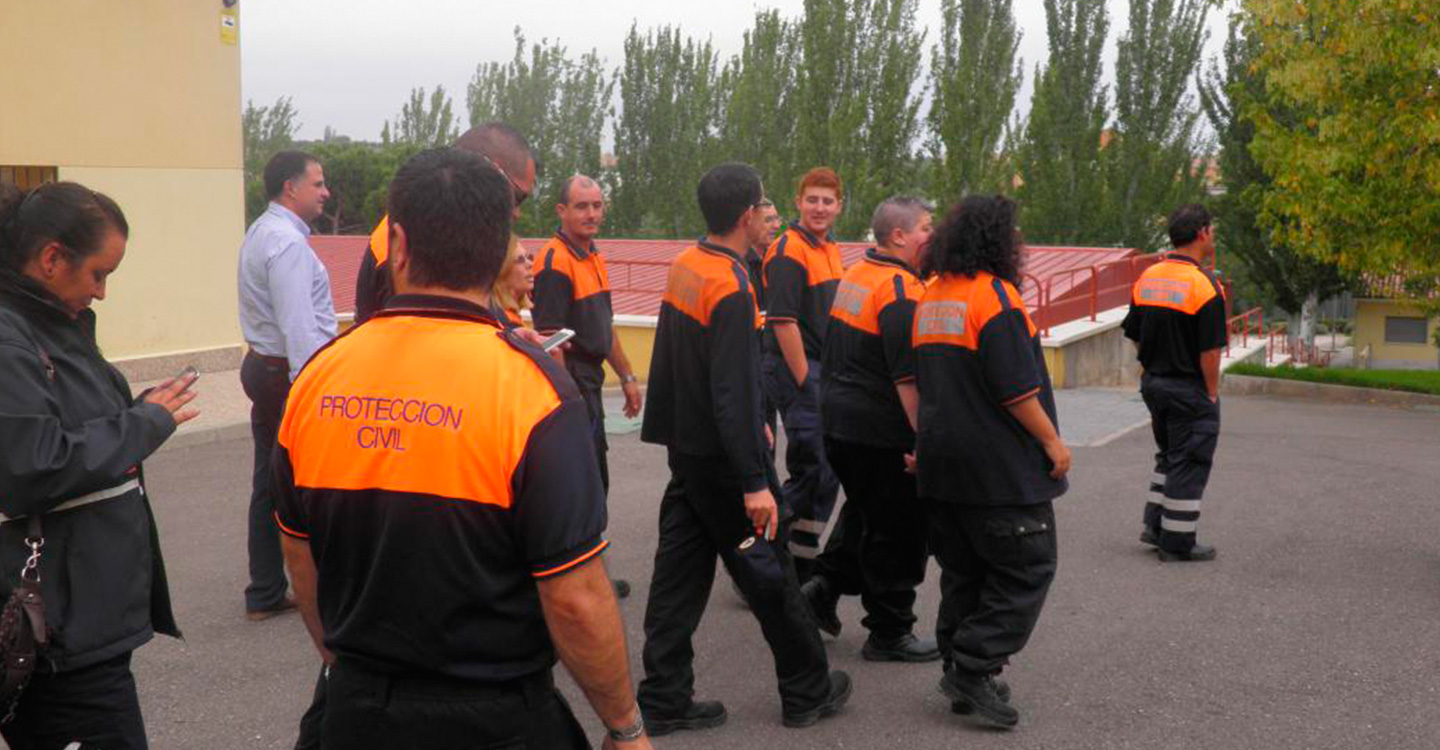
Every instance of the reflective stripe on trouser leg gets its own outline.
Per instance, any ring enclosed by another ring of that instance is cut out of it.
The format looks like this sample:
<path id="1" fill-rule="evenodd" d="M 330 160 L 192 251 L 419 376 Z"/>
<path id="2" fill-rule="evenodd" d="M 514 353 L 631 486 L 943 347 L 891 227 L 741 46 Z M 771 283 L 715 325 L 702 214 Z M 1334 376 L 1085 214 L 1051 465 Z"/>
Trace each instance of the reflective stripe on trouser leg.
<path id="1" fill-rule="evenodd" d="M 1165 498 L 1161 521 L 1161 548 L 1173 551 L 1184 551 L 1194 547 L 1200 514 L 1200 499 L 1177 499 Z"/>
<path id="2" fill-rule="evenodd" d="M 1163 494 L 1165 482 L 1165 475 L 1157 471 L 1152 477 L 1149 487 L 1150 497 L 1144 505 L 1143 516 L 1143 526 L 1148 531 L 1159 534 L 1163 508 Z"/>

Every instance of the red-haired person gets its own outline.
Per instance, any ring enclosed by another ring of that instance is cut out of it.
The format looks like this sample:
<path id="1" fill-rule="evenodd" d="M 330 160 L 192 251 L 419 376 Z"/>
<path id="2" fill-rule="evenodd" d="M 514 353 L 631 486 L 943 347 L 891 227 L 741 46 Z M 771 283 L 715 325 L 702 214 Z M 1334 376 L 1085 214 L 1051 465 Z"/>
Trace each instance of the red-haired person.
<path id="1" fill-rule="evenodd" d="M 843 206 L 843 186 L 838 176 L 826 166 L 809 170 L 801 179 L 795 200 L 798 217 L 769 247 L 763 265 L 766 308 L 766 331 L 761 380 L 768 400 L 777 409 L 786 430 L 787 444 L 785 460 L 789 476 L 783 488 L 784 502 L 794 515 L 790 546 L 802 581 L 807 578 L 838 493 L 839 482 L 825 459 L 820 420 L 821 361 L 833 302 L 843 269 L 839 248 L 830 235 Z"/>

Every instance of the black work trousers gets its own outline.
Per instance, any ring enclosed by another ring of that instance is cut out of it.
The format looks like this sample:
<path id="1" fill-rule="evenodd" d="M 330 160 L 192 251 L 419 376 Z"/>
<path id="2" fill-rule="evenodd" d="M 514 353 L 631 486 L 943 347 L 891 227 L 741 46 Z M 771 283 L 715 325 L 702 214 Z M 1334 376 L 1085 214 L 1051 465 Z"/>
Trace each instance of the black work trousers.
<path id="1" fill-rule="evenodd" d="M 0 735 L 11 750 L 59 750 L 78 742 L 83 749 L 100 748 L 107 750 L 145 750 L 148 746 L 134 678 L 131 668 L 131 652 L 94 665 L 59 673 L 34 673 L 22 696 L 13 721 L 0 726 Z"/>
<path id="2" fill-rule="evenodd" d="M 783 710 L 788 714 L 814 709 L 828 697 L 829 664 L 818 631 L 802 596 L 783 535 L 770 542 L 755 536 L 744 510 L 742 488 L 723 456 L 697 457 L 671 451 L 669 460 L 672 476 L 660 505 L 659 536 L 644 624 L 646 639 L 643 652 L 645 675 L 637 693 L 641 709 L 647 716 L 676 716 L 688 708 L 694 697 L 693 638 L 709 600 L 717 555 L 747 600 L 773 655 Z"/>
<path id="3" fill-rule="evenodd" d="M 610 484 L 608 469 L 608 441 L 605 430 L 605 415 L 602 388 L 580 385 L 579 389 L 584 400 L 590 417 L 593 441 L 603 487 L 608 498 L 608 491 Z"/>
<path id="4" fill-rule="evenodd" d="M 389 676 L 373 673 L 342 658 L 331 669 L 321 745 L 326 750 L 468 750 L 482 748 L 552 748 L 559 750 L 591 748 L 585 735 L 564 697 L 556 690 L 549 670 L 521 679 L 495 684 L 469 682 L 446 678 Z"/>
<path id="5" fill-rule="evenodd" d="M 785 461 L 788 475 L 782 490 L 784 502 L 793 517 L 790 547 L 802 580 L 806 577 L 820 551 L 820 541 L 831 518 L 839 489 L 839 482 L 825 456 L 820 407 L 821 362 L 808 360 L 808 373 L 805 383 L 797 384 L 783 357 L 777 352 L 768 352 L 762 361 L 762 387 L 771 404 L 777 409 L 785 430 L 786 442 Z"/>
<path id="6" fill-rule="evenodd" d="M 247 540 L 250 582 L 244 592 L 247 611 L 261 611 L 275 608 L 283 602 L 287 588 L 278 530 L 274 517 L 274 502 L 276 494 L 273 488 L 272 459 L 290 385 L 287 360 L 281 358 L 263 357 L 248 351 L 242 363 L 241 381 L 244 392 L 251 402 L 251 428 L 254 447 L 254 458 Z"/>
<path id="7" fill-rule="evenodd" d="M 1218 402 L 1211 402 L 1202 383 L 1193 379 L 1146 376 L 1142 378 L 1141 394 L 1151 414 L 1152 431 L 1156 443 L 1155 474 L 1150 484 L 1151 496 L 1144 507 L 1145 527 L 1158 535 L 1161 548 L 1182 553 L 1195 545 L 1202 497 L 1209 478 L 1217 445 L 1220 425 L 1220 410 Z"/>
<path id="8" fill-rule="evenodd" d="M 916 619 L 913 610 L 917 587 L 923 582 L 928 554 L 926 503 L 918 499 L 915 476 L 905 471 L 904 451 L 874 447 L 826 437 L 825 451 L 845 493 L 845 500 L 825 550 L 817 560 L 814 573 L 833 594 L 859 595 L 867 615 L 861 623 L 878 639 L 890 640 L 911 633 Z"/>
<path id="9" fill-rule="evenodd" d="M 932 549 L 941 568 L 941 601 L 936 629 L 938 645 L 947 663 L 970 673 L 996 673 L 1027 643 L 1035 627 L 1057 567 L 1057 542 L 1053 506 L 1051 502 L 1022 506 L 976 506 L 936 500 L 930 507 Z"/>

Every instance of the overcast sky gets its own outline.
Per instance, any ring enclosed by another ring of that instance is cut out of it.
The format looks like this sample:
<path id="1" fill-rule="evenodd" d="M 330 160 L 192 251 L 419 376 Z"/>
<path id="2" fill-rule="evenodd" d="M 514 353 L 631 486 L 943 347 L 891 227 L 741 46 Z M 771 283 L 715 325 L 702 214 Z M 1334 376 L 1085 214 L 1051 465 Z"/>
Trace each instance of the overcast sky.
<path id="1" fill-rule="evenodd" d="M 413 87 L 443 85 L 452 96 L 456 118 L 466 125 L 465 87 L 479 63 L 512 59 L 514 48 L 512 29 L 519 26 L 529 40 L 547 38 L 560 41 L 575 54 L 595 47 L 613 69 L 623 61 L 623 40 L 633 21 L 643 28 L 674 24 L 695 37 L 710 36 L 724 60 L 738 51 L 756 10 L 773 7 L 790 16 L 800 16 L 804 0 L 510 0 L 407 0 L 403 3 L 344 0 L 241 0 L 242 98 L 263 106 L 289 95 L 299 113 L 301 139 L 320 137 L 326 125 L 357 139 L 377 140 L 384 120 L 395 117 Z M 1033 67 L 1046 57 L 1045 20 L 1042 0 L 1015 0 L 1015 13 L 1023 34 L 1020 50 L 1027 76 L 1018 106 L 1027 110 Z M 1125 25 L 1128 0 L 1110 0 L 1111 28 L 1105 75 L 1113 77 L 1114 41 Z M 940 0 L 920 0 L 919 24 L 930 28 L 925 59 L 940 23 Z M 1224 38 L 1224 13 L 1211 10 L 1208 57 L 1217 53 Z"/>

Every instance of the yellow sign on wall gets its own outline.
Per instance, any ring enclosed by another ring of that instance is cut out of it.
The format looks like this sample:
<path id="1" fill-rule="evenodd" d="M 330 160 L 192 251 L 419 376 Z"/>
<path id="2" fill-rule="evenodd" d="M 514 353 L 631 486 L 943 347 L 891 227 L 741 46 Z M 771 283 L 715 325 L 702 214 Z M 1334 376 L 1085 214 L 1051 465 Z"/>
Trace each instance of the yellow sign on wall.
<path id="1" fill-rule="evenodd" d="M 238 0 L 221 0 L 222 7 L 220 13 L 220 36 L 222 43 L 230 45 L 238 44 Z"/>

